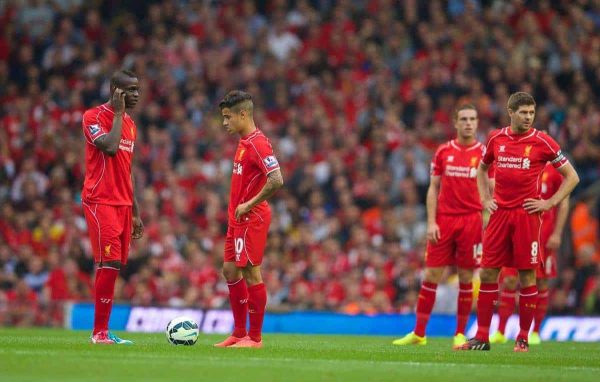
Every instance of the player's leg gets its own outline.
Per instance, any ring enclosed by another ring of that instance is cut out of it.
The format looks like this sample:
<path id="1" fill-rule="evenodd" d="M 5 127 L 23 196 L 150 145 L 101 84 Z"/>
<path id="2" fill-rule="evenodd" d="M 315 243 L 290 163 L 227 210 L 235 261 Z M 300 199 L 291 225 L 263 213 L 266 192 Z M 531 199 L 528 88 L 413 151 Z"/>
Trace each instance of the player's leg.
<path id="1" fill-rule="evenodd" d="M 536 283 L 536 274 L 534 269 L 523 269 L 519 271 L 519 280 L 521 286 L 519 296 L 519 321 L 520 329 L 515 346 L 515 351 L 524 352 L 528 351 L 528 340 L 529 332 L 534 317 L 538 295 Z"/>
<path id="2" fill-rule="evenodd" d="M 444 270 L 446 266 L 455 264 L 454 254 L 456 249 L 455 246 L 455 237 L 456 227 L 461 224 L 455 221 L 454 217 L 448 217 L 441 215 L 436 218 L 440 231 L 440 239 L 435 243 L 428 241 L 425 254 L 425 268 L 423 281 L 419 293 L 416 309 L 416 321 L 414 330 L 403 337 L 393 341 L 393 345 L 424 345 L 427 343 L 425 335 L 428 322 L 435 302 L 438 283 L 440 282 Z"/>
<path id="3" fill-rule="evenodd" d="M 234 329 L 231 335 L 223 341 L 213 345 L 216 347 L 225 347 L 233 345 L 248 335 L 246 330 L 248 311 L 248 294 L 247 285 L 243 278 L 241 268 L 237 267 L 235 262 L 236 258 L 234 232 L 233 228 L 229 227 L 227 233 L 224 251 L 224 262 L 222 271 L 227 283 L 229 291 L 229 297 L 230 305 L 234 319 Z"/>
<path id="4" fill-rule="evenodd" d="M 235 234 L 236 240 L 236 257 L 239 251 L 239 258 L 235 260 L 238 267 L 243 267 L 242 273 L 248 287 L 248 305 L 249 327 L 248 336 L 232 347 L 245 347 L 258 348 L 262 347 L 262 328 L 267 301 L 267 291 L 261 275 L 261 266 L 266 245 L 268 231 L 270 223 L 270 216 L 264 216 L 257 219 L 243 229 L 243 233 Z"/>
<path id="5" fill-rule="evenodd" d="M 538 292 L 536 282 L 536 270 L 543 259 L 540 246 L 541 214 L 529 214 L 524 210 L 518 209 L 514 211 L 515 217 L 519 230 L 513 235 L 513 252 L 515 255 L 513 259 L 513 264 L 519 271 L 520 290 L 519 297 L 519 318 L 520 330 L 516 341 L 514 350 L 518 352 L 524 352 L 528 351 L 528 336 L 535 312 L 538 296 Z"/>
<path id="6" fill-rule="evenodd" d="M 459 218 L 462 229 L 460 230 L 456 240 L 456 263 L 458 268 L 459 288 L 457 303 L 457 325 L 455 335 L 453 341 L 453 347 L 456 348 L 466 343 L 465 331 L 473 305 L 473 293 L 472 282 L 474 269 L 478 267 L 481 261 L 482 251 L 482 240 L 483 222 L 481 213 L 473 213 Z"/>
<path id="7" fill-rule="evenodd" d="M 516 304 L 516 291 L 518 283 L 518 271 L 513 268 L 505 268 L 502 269 L 500 278 L 502 287 L 500 295 L 498 310 L 499 323 L 497 332 L 490 337 L 490 343 L 505 343 L 508 341 L 504 334 L 508 320 L 515 310 Z"/>
<path id="8" fill-rule="evenodd" d="M 248 336 L 232 347 L 245 347 L 258 348 L 262 347 L 262 328 L 267 301 L 267 293 L 265 285 L 262 278 L 260 265 L 255 266 L 248 264 L 243 270 L 243 275 L 245 280 L 248 285 L 248 295 L 249 329 Z"/>
<path id="9" fill-rule="evenodd" d="M 477 319 L 478 327 L 476 336 L 463 345 L 459 350 L 490 350 L 489 335 L 489 331 L 494 310 L 498 297 L 498 278 L 501 268 L 506 265 L 510 258 L 510 232 L 512 225 L 510 219 L 510 213 L 506 210 L 498 209 L 491 216 L 488 225 L 485 230 L 483 240 L 483 253 L 481 261 L 482 269 L 480 273 L 481 282 L 479 292 L 477 304 Z"/>
<path id="10" fill-rule="evenodd" d="M 536 305 L 536 309 L 534 315 L 534 325 L 533 332 L 529 336 L 529 344 L 534 345 L 538 345 L 541 343 L 541 339 L 539 335 L 542 323 L 546 315 L 548 306 L 549 296 L 548 279 L 538 277 L 536 283 L 537 281 L 538 293 L 538 297 Z"/>
<path id="11" fill-rule="evenodd" d="M 115 344 L 113 340 L 109 338 L 108 325 L 112 308 L 115 284 L 121 267 L 121 245 L 120 236 L 122 229 L 116 208 L 112 206 L 83 204 L 84 211 L 95 262 L 97 266 L 94 287 L 95 300 L 94 305 L 94 323 L 91 342 L 97 344 Z"/>
<path id="12" fill-rule="evenodd" d="M 459 291 L 457 301 L 457 324 L 453 344 L 454 347 L 462 346 L 467 340 L 465 334 L 466 328 L 473 305 L 473 291 L 472 286 L 473 272 L 473 268 L 466 268 L 458 267 L 459 287 Z"/>
<path id="13" fill-rule="evenodd" d="M 424 274 L 424 278 L 419 293 L 416 310 L 416 321 L 414 330 L 403 337 L 393 341 L 393 345 L 426 345 L 426 328 L 435 302 L 437 286 L 442 276 L 445 267 L 426 267 Z"/>

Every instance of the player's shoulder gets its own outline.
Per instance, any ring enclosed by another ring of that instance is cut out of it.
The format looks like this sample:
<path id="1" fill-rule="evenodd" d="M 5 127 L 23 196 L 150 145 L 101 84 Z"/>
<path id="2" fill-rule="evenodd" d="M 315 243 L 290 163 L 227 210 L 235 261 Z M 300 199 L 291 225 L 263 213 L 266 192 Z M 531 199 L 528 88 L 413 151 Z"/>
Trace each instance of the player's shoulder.
<path id="1" fill-rule="evenodd" d="M 494 140 L 495 140 L 502 137 L 507 136 L 507 131 L 508 127 L 504 127 L 502 128 L 498 128 L 493 130 L 489 132 L 487 138 L 487 142 L 488 144 Z"/>
<path id="2" fill-rule="evenodd" d="M 548 147 L 549 149 L 553 151 L 560 150 L 559 146 L 558 148 L 558 143 L 555 141 L 553 137 L 543 131 L 537 130 L 536 130 L 534 136 L 533 134 L 533 139 L 536 139 L 539 145 Z"/>
<path id="3" fill-rule="evenodd" d="M 449 140 L 439 145 L 436 150 L 435 155 L 440 155 L 447 151 L 452 149 L 453 146 L 452 145 L 453 140 Z"/>
<path id="4" fill-rule="evenodd" d="M 92 117 L 95 118 L 99 116 L 105 112 L 109 112 L 110 110 L 103 104 L 91 107 L 84 111 L 83 116 L 84 119 Z"/>

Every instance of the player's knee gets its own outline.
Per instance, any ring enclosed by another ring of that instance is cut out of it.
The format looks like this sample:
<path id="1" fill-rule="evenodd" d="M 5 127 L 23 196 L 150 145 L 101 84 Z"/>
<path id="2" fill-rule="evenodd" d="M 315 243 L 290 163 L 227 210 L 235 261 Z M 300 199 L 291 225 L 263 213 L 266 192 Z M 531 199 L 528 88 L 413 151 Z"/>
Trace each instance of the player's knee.
<path id="1" fill-rule="evenodd" d="M 426 268 L 425 270 L 424 277 L 424 281 L 432 283 L 439 283 L 441 279 L 443 272 L 443 268 Z"/>
<path id="2" fill-rule="evenodd" d="M 257 268 L 245 268 L 243 271 L 243 275 L 248 285 L 250 286 L 262 283 L 263 282 L 262 277 L 262 276 L 259 269 Z"/>
<path id="3" fill-rule="evenodd" d="M 538 290 L 544 290 L 548 289 L 548 281 L 545 279 L 537 279 L 537 286 Z"/>
<path id="4" fill-rule="evenodd" d="M 113 268 L 119 270 L 121 269 L 121 262 L 119 261 L 105 261 L 107 262 L 102 262 L 100 266 L 102 268 Z"/>
<path id="5" fill-rule="evenodd" d="M 222 273 L 225 278 L 228 282 L 234 282 L 238 280 L 242 277 L 240 270 L 232 263 L 225 263 L 222 269 Z"/>
<path id="6" fill-rule="evenodd" d="M 473 278 L 473 271 L 469 269 L 463 269 L 459 268 L 458 271 L 459 282 L 464 284 L 471 283 Z"/>
<path id="7" fill-rule="evenodd" d="M 487 283 L 493 283 L 497 282 L 498 278 L 499 270 L 495 269 L 485 268 L 481 270 L 480 277 L 482 282 Z"/>
<path id="8" fill-rule="evenodd" d="M 516 290 L 518 282 L 518 279 L 515 277 L 505 277 L 503 281 L 503 288 L 506 290 Z"/>

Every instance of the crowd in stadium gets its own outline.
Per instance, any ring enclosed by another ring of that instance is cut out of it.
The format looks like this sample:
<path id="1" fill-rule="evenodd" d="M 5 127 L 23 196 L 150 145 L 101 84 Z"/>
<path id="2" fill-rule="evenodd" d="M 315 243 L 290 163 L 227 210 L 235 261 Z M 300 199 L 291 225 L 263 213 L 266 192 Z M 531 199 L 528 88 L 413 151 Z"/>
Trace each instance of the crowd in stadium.
<path id="1" fill-rule="evenodd" d="M 7 0 L 0 3 L 0 325 L 62 325 L 62 302 L 91 300 L 93 262 L 80 200 L 83 177 L 84 139 L 80 123 L 84 109 L 109 101 L 108 79 L 114 70 L 127 67 L 139 75 L 141 99 L 131 114 L 138 126 L 134 171 L 136 190 L 146 235 L 132 244 L 129 262 L 118 282 L 115 299 L 135 304 L 218 308 L 227 305 L 227 286 L 219 273 L 227 222 L 227 192 L 237 138 L 226 135 L 216 103 L 230 89 L 241 88 L 254 95 L 256 124 L 270 137 L 287 185 L 272 199 L 273 219 L 263 266 L 271 310 L 304 309 L 360 313 L 413 312 L 420 283 L 426 233 L 425 194 L 429 180 L 429 161 L 437 145 L 455 136 L 451 112 L 456 105 L 469 101 L 478 107 L 480 141 L 493 129 L 507 125 L 506 101 L 511 91 L 529 91 L 537 101 L 536 127 L 547 129 L 568 155 L 581 177 L 559 256 L 559 272 L 550 301 L 551 314 L 600 314 L 600 264 L 598 183 L 600 169 L 600 1 L 387 0 L 151 1 Z M 454 308 L 456 295 L 456 280 L 451 275 L 439 290 L 438 312 Z"/>

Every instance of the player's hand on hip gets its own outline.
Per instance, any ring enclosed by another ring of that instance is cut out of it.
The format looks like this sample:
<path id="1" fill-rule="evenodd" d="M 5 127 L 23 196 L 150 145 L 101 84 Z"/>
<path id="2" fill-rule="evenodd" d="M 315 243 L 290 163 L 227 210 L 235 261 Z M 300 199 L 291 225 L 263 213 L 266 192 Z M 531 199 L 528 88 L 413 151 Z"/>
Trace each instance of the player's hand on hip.
<path id="1" fill-rule="evenodd" d="M 498 207 L 495 199 L 487 199 L 482 201 L 483 208 L 489 212 L 490 214 L 494 213 L 497 209 Z"/>
<path id="2" fill-rule="evenodd" d="M 243 215 L 247 214 L 251 209 L 249 205 L 250 204 L 244 203 L 238 205 L 235 211 L 235 219 L 239 221 Z"/>
<path id="3" fill-rule="evenodd" d="M 546 242 L 546 247 L 551 250 L 557 250 L 560 246 L 561 242 L 561 238 L 560 234 L 555 234 L 554 232 L 548 239 L 547 244 Z"/>
<path id="4" fill-rule="evenodd" d="M 116 88 L 112 96 L 112 98 L 111 102 L 114 109 L 115 113 L 123 113 L 125 110 L 125 91 L 119 88 Z"/>
<path id="5" fill-rule="evenodd" d="M 144 226 L 142 221 L 140 217 L 133 217 L 132 222 L 132 238 L 138 240 L 136 239 L 140 239 L 143 235 L 144 230 Z"/>
<path id="6" fill-rule="evenodd" d="M 526 211 L 531 214 L 536 213 L 547 211 L 552 207 L 548 201 L 549 200 L 528 198 L 524 200 L 523 206 Z"/>
<path id="7" fill-rule="evenodd" d="M 429 223 L 427 229 L 427 240 L 435 244 L 438 242 L 441 237 L 440 231 L 439 227 L 437 223 Z"/>

